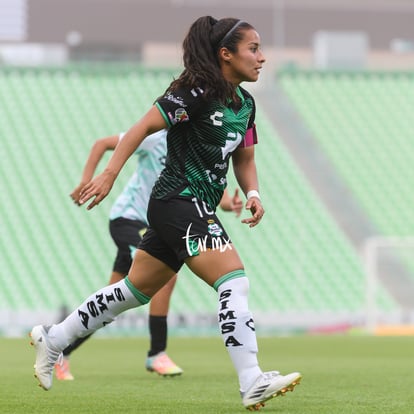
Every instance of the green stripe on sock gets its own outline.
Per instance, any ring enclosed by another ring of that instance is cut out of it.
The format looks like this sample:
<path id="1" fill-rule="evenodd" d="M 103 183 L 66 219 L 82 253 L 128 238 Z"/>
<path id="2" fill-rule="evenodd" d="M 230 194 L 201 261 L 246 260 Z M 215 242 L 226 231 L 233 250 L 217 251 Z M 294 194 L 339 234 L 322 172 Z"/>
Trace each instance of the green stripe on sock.
<path id="1" fill-rule="evenodd" d="M 149 302 L 151 298 L 148 296 L 139 291 L 131 282 L 128 277 L 127 275 L 125 278 L 125 283 L 131 292 L 140 303 L 140 304 L 144 305 L 148 303 Z"/>
<path id="2" fill-rule="evenodd" d="M 245 277 L 245 272 L 243 269 L 239 269 L 228 273 L 219 278 L 213 285 L 213 288 L 217 291 L 220 285 L 228 281 L 229 280 L 242 277 Z"/>

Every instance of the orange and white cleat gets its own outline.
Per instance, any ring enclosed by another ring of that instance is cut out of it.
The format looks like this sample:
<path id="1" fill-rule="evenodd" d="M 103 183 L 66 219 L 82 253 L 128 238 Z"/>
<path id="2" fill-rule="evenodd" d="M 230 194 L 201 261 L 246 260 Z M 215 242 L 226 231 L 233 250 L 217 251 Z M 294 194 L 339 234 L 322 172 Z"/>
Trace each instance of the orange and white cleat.
<path id="1" fill-rule="evenodd" d="M 70 365 L 69 358 L 64 356 L 60 362 L 56 363 L 54 367 L 55 369 L 55 375 L 57 379 L 57 380 L 68 381 L 74 380 L 74 376 L 72 374 L 70 370 Z"/>
<path id="2" fill-rule="evenodd" d="M 145 365 L 147 370 L 151 372 L 155 372 L 162 376 L 177 376 L 182 374 L 183 370 L 172 361 L 165 352 L 161 352 L 151 357 L 148 357 Z"/>

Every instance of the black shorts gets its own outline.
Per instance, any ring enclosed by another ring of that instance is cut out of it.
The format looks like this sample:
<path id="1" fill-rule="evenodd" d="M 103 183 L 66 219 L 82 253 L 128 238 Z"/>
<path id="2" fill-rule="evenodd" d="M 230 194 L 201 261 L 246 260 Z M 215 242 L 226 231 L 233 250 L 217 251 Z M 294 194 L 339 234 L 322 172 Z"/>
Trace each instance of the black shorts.
<path id="1" fill-rule="evenodd" d="M 166 200 L 150 199 L 148 207 L 148 218 L 150 225 L 141 242 L 139 248 L 162 261 L 176 272 L 180 269 L 186 257 L 195 256 L 206 250 L 217 250 L 224 251 L 229 248 L 231 242 L 215 212 L 210 210 L 206 204 L 194 198 L 186 197 L 177 197 Z"/>
<path id="2" fill-rule="evenodd" d="M 123 274 L 127 274 L 128 273 L 132 263 L 132 259 L 136 249 L 141 240 L 143 235 L 147 229 L 147 224 L 137 220 L 126 219 L 121 217 L 113 220 L 110 220 L 109 225 L 110 234 L 118 248 L 118 252 L 113 265 L 113 271 Z"/>

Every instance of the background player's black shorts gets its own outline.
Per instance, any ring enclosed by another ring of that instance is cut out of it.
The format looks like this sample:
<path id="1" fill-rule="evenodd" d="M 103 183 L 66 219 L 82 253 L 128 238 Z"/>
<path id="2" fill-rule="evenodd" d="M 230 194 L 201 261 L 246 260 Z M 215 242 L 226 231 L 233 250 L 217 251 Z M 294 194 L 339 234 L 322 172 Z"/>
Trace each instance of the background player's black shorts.
<path id="1" fill-rule="evenodd" d="M 214 249 L 224 251 L 231 248 L 231 242 L 218 217 L 203 202 L 190 197 L 176 197 L 165 200 L 151 198 L 148 207 L 148 218 L 150 225 L 141 242 L 139 248 L 143 250 L 162 261 L 169 266 L 177 273 L 187 257 L 198 255 L 202 251 Z"/>
<path id="2" fill-rule="evenodd" d="M 128 274 L 132 261 L 133 253 L 142 239 L 142 237 L 147 228 L 147 224 L 140 221 L 120 217 L 109 222 L 109 228 L 111 236 L 118 248 L 118 252 L 113 265 L 113 271 L 123 274 Z"/>

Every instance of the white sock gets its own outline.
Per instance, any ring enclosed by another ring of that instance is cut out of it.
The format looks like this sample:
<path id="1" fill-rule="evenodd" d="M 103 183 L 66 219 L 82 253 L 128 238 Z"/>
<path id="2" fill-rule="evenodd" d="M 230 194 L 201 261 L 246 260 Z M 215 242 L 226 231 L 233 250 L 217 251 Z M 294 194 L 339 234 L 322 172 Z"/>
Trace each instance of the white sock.
<path id="1" fill-rule="evenodd" d="M 61 323 L 52 326 L 49 330 L 48 335 L 51 345 L 58 350 L 62 350 L 72 343 L 78 338 L 89 335 L 113 321 L 117 315 L 129 309 L 148 303 L 150 298 L 138 291 L 127 277 L 121 281 L 103 288 L 94 293 L 87 299 Z"/>
<path id="2" fill-rule="evenodd" d="M 219 297 L 218 320 L 223 340 L 238 374 L 240 389 L 241 392 L 245 392 L 262 373 L 257 360 L 257 354 L 258 350 L 256 336 L 252 316 L 248 308 L 248 300 L 249 282 L 246 276 L 231 279 L 224 282 L 219 286 L 217 290 Z"/>

